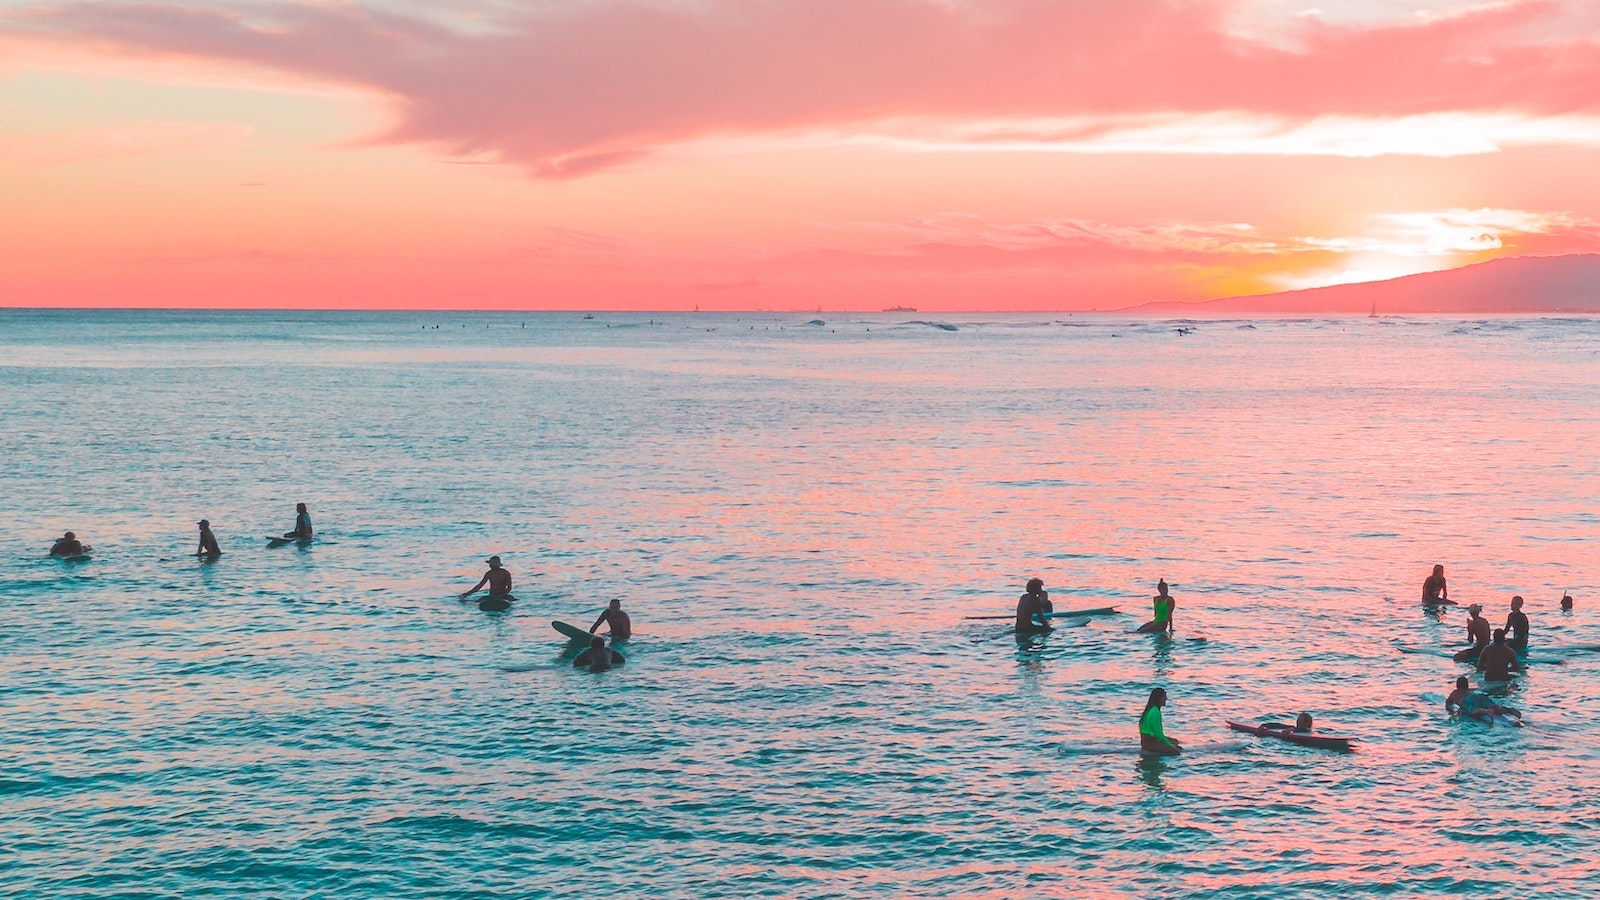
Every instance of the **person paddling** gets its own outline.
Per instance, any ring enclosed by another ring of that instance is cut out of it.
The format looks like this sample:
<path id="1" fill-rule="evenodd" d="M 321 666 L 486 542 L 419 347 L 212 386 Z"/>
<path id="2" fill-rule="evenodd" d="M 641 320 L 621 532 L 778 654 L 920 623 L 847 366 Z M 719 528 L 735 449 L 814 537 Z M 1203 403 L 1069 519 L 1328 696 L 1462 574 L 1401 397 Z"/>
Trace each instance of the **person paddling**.
<path id="1" fill-rule="evenodd" d="M 1469 619 L 1466 625 L 1467 638 L 1474 646 L 1458 652 L 1453 657 L 1456 662 L 1476 661 L 1490 642 L 1490 624 L 1481 615 L 1482 605 L 1475 603 L 1468 606 Z"/>
<path id="2" fill-rule="evenodd" d="M 587 667 L 591 673 L 606 671 L 614 666 L 624 664 L 626 660 L 621 653 L 606 647 L 604 638 L 597 635 L 591 639 L 590 646 L 574 660 L 573 665 L 579 668 Z"/>
<path id="3" fill-rule="evenodd" d="M 1181 747 L 1178 742 L 1164 735 L 1162 708 L 1168 699 L 1164 688 L 1153 688 L 1139 722 L 1140 744 L 1141 755 L 1156 756 L 1175 756 L 1181 754 Z"/>
<path id="4" fill-rule="evenodd" d="M 1484 681 L 1508 681 L 1512 671 L 1520 671 L 1522 667 L 1515 652 L 1506 642 L 1506 635 L 1504 629 L 1496 629 L 1493 633 L 1493 643 L 1486 648 L 1478 658 L 1478 667 L 1483 673 Z"/>
<path id="5" fill-rule="evenodd" d="M 1518 655 L 1525 654 L 1529 643 L 1530 625 L 1527 615 L 1521 611 L 1525 600 L 1518 594 L 1510 600 L 1511 611 L 1506 620 L 1505 631 L 1509 633 L 1507 643 Z"/>
<path id="6" fill-rule="evenodd" d="M 1422 590 L 1422 604 L 1427 605 L 1456 605 L 1448 597 L 1447 585 L 1443 565 L 1434 565 L 1432 574 L 1425 580 Z"/>
<path id="7" fill-rule="evenodd" d="M 631 636 L 631 620 L 627 613 L 621 609 L 621 598 L 615 598 L 610 601 L 608 608 L 601 613 L 589 630 L 592 635 L 602 623 L 609 623 L 609 633 L 613 643 L 628 640 Z"/>
<path id="8" fill-rule="evenodd" d="M 1154 611 L 1154 616 L 1153 620 L 1142 625 L 1135 631 L 1139 633 L 1165 633 L 1170 635 L 1173 630 L 1173 612 L 1175 608 L 1175 599 L 1170 596 L 1168 584 L 1163 579 L 1159 579 L 1157 587 L 1158 593 L 1153 597 Z"/>
<path id="9" fill-rule="evenodd" d="M 202 519 L 197 523 L 199 531 L 199 538 L 198 547 L 195 556 L 200 557 L 214 559 L 222 554 L 215 536 L 211 529 L 210 520 Z"/>
<path id="10" fill-rule="evenodd" d="M 66 531 L 62 537 L 55 540 L 48 555 L 55 557 L 69 557 L 82 555 L 91 551 L 93 548 L 80 542 L 74 532 Z"/>
<path id="11" fill-rule="evenodd" d="M 1047 615 L 1054 610 L 1041 579 L 1033 578 L 1026 583 L 1024 592 L 1019 598 L 1016 613 L 1015 630 L 1018 635 L 1042 633 L 1053 630 Z"/>
<path id="12" fill-rule="evenodd" d="M 1490 697 L 1480 692 L 1471 690 L 1467 676 L 1459 676 L 1455 683 L 1455 689 L 1446 698 L 1445 704 L 1448 714 L 1460 714 L 1484 721 L 1490 721 L 1494 716 L 1505 715 L 1521 720 L 1521 712 L 1511 707 L 1499 705 Z"/>
<path id="13" fill-rule="evenodd" d="M 313 536 L 313 528 L 306 504 L 302 502 L 296 504 L 296 519 L 294 529 L 284 534 L 283 538 L 290 540 L 310 540 Z"/>
<path id="14" fill-rule="evenodd" d="M 493 555 L 486 560 L 489 569 L 474 587 L 458 596 L 462 599 L 466 599 L 488 584 L 489 597 L 506 599 L 510 599 L 512 587 L 512 577 L 510 571 L 502 567 L 502 561 L 498 555 Z"/>

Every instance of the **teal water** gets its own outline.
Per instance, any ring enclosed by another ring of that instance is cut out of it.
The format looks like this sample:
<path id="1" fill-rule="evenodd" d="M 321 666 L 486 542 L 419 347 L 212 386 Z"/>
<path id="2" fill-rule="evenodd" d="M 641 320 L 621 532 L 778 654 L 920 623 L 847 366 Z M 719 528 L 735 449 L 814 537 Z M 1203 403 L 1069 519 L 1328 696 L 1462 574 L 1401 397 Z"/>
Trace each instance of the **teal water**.
<path id="1" fill-rule="evenodd" d="M 1352 319 L 1177 322 L 998 316 L 907 323 L 905 316 L 40 312 L 0 311 L 0 713 L 4 725 L 0 883 L 19 897 L 1025 896 L 1580 896 L 1597 892 L 1600 655 L 1553 649 L 1600 642 L 1596 605 L 1600 322 L 1587 319 Z M 1528 598 L 1539 665 L 1507 694 L 1531 724 L 1516 730 L 1452 722 L 1443 712 L 1464 613 L 1426 614 L 1415 601 L 1433 563 L 1445 564 L 1455 599 L 1482 602 L 1497 625 L 1513 592 Z M 1003 623 L 962 618 L 1009 612 L 1024 580 L 1038 574 L 1064 607 L 1119 605 L 1124 611 L 1019 650 Z M 626 667 L 596 676 L 573 669 L 551 619 L 587 624 L 615 596 L 635 618 Z M 1360 744 L 1348 756 L 1229 733 L 1223 720 L 1287 719 L 1303 709 Z M 1167 727 L 1191 752 L 1142 766 L 1133 752 L 1137 716 L 1154 685 L 1168 687 Z M 505 615 L 457 601 L 492 552 L 504 557 L 522 599 Z M 1162 576 L 1178 599 L 1176 640 L 1132 634 Z M 269 551 L 263 536 L 290 528 L 295 501 L 308 502 L 320 540 Z M 93 562 L 69 566 L 42 558 L 51 538 L 69 528 L 97 547 Z M 212 520 L 226 555 L 212 564 L 189 559 L 198 518 Z"/>

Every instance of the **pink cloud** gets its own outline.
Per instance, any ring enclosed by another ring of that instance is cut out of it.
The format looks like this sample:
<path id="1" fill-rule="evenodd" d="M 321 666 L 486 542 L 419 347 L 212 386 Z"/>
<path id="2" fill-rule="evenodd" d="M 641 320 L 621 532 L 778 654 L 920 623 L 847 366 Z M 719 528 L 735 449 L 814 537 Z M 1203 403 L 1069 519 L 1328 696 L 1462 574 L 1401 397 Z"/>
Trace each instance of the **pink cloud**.
<path id="1" fill-rule="evenodd" d="M 516 164 L 544 177 L 574 177 L 636 161 L 664 147 L 713 137 L 859 127 L 863 123 L 906 117 L 953 121 L 1089 117 L 1072 128 L 1075 140 L 1097 132 L 1094 117 L 1179 113 L 1242 113 L 1302 121 L 1328 115 L 1383 118 L 1465 111 L 1535 115 L 1600 113 L 1600 45 L 1583 13 L 1549 0 L 1495 4 L 1446 16 L 1366 27 L 1301 18 L 1291 26 L 1293 41 L 1268 43 L 1231 32 L 1228 19 L 1240 4 L 1226 0 L 1119 0 L 1113 3 L 1054 0 L 701 0 L 691 3 L 597 0 L 504 13 L 469 33 L 434 21 L 354 5 L 250 4 L 216 9 L 154 4 L 72 3 L 0 15 L 0 30 L 15 37 L 100 46 L 122 53 L 179 56 L 251 65 L 381 92 L 395 99 L 400 121 L 385 140 L 438 144 L 457 156 Z"/>

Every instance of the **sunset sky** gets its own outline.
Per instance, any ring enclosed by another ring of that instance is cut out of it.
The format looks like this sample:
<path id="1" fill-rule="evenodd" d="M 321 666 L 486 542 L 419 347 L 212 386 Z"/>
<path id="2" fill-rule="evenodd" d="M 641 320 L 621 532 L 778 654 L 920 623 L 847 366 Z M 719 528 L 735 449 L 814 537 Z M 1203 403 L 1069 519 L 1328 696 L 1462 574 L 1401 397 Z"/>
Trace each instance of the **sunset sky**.
<path id="1" fill-rule="evenodd" d="M 531 0 L 116 3 L 0 1 L 0 305 L 592 309 L 1075 310 L 1270 291 L 1390 277 L 1503 257 L 1600 250 L 1600 3 L 1210 0 Z"/>

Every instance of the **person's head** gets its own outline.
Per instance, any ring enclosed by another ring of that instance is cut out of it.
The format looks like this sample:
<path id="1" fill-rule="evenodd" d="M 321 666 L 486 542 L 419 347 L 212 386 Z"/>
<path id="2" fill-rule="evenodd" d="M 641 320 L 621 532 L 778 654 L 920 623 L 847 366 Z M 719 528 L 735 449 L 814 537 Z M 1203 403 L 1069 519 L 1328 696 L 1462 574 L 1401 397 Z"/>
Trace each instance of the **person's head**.
<path id="1" fill-rule="evenodd" d="M 489 565 L 491 569 L 501 568 L 502 562 L 498 555 L 495 555 L 488 558 L 485 562 Z"/>
<path id="2" fill-rule="evenodd" d="M 200 530 L 209 530 L 210 526 L 209 520 L 203 519 L 199 520 L 197 524 Z"/>
<path id="3" fill-rule="evenodd" d="M 1563 610 L 1569 610 L 1573 609 L 1574 603 L 1573 598 L 1568 594 L 1564 593 L 1559 604 Z"/>
<path id="4" fill-rule="evenodd" d="M 1436 576 L 1442 576 L 1444 573 L 1444 567 L 1441 565 L 1435 565 L 1433 568 L 1433 574 Z"/>
<path id="5" fill-rule="evenodd" d="M 1469 605 L 1467 609 L 1469 613 L 1473 618 L 1477 618 L 1481 612 L 1482 608 L 1481 604 L 1474 603 Z"/>
<path id="6" fill-rule="evenodd" d="M 1493 641 L 1495 645 L 1499 646 L 1504 644 L 1506 637 L 1505 630 L 1502 628 L 1493 630 Z"/>
<path id="7" fill-rule="evenodd" d="M 613 598 L 609 603 L 609 609 L 616 611 L 620 610 L 621 602 L 621 598 Z"/>
<path id="8" fill-rule="evenodd" d="M 1513 610 L 1520 610 L 1524 604 L 1524 598 L 1519 595 L 1516 595 L 1511 598 L 1510 605 Z"/>
<path id="9" fill-rule="evenodd" d="M 1164 688 L 1158 687 L 1151 690 L 1147 703 L 1146 709 L 1164 706 L 1167 700 L 1167 695 Z"/>
<path id="10" fill-rule="evenodd" d="M 1026 591 L 1029 593 L 1037 593 L 1043 590 L 1044 584 L 1041 578 L 1032 578 L 1026 584 Z"/>
<path id="11" fill-rule="evenodd" d="M 297 513 L 306 513 L 307 509 L 306 504 L 302 502 L 296 504 L 296 509 Z"/>
<path id="12" fill-rule="evenodd" d="M 71 531 L 64 532 L 64 539 L 69 540 L 73 540 L 76 538 L 75 533 Z"/>
<path id="13" fill-rule="evenodd" d="M 1168 584 L 1163 579 L 1159 579 L 1157 587 L 1159 594 L 1164 596 L 1168 594 L 1169 588 Z"/>
<path id="14" fill-rule="evenodd" d="M 1308 713 L 1303 712 L 1296 718 L 1296 730 L 1309 731 L 1313 728 L 1313 721 L 1312 716 Z"/>
<path id="15" fill-rule="evenodd" d="M 603 649 L 605 646 L 605 641 L 604 637 L 595 634 L 590 641 L 590 649 Z"/>
<path id="16" fill-rule="evenodd" d="M 1467 676 L 1458 676 L 1455 682 L 1455 686 L 1457 690 L 1469 690 L 1469 682 Z"/>

